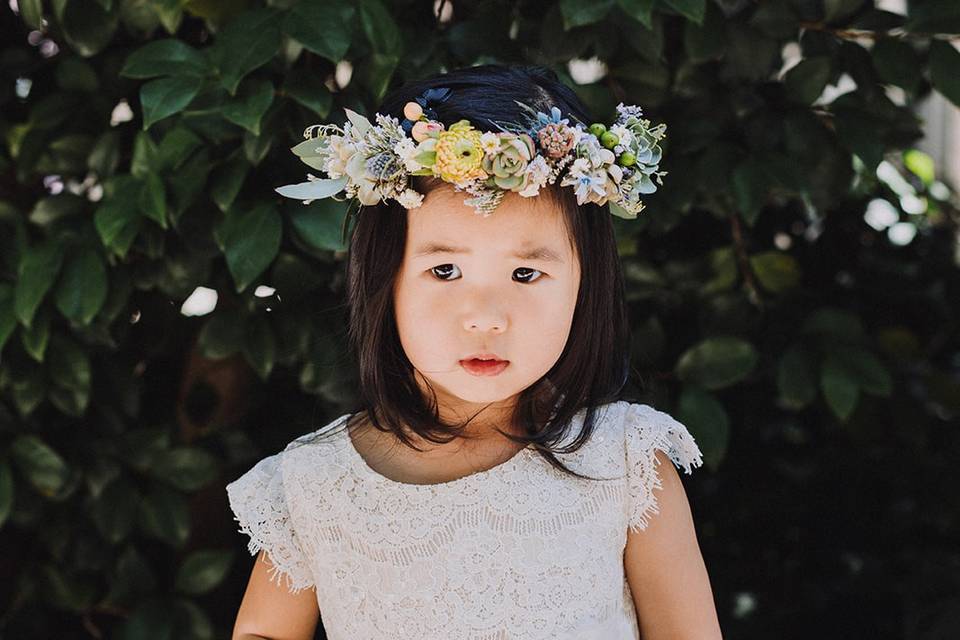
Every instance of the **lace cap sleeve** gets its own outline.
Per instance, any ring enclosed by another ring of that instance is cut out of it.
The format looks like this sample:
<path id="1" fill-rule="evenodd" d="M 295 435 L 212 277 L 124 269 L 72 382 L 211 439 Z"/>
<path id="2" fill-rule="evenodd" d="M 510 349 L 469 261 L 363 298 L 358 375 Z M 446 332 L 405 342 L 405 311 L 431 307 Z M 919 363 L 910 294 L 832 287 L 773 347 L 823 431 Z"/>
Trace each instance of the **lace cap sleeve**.
<path id="1" fill-rule="evenodd" d="M 685 426 L 668 414 L 643 404 L 628 403 L 624 421 L 629 502 L 628 507 L 628 524 L 631 530 L 640 531 L 647 527 L 650 516 L 659 512 L 653 488 L 662 489 L 660 477 L 656 469 L 657 463 L 656 450 L 664 451 L 677 467 L 683 467 L 687 474 L 692 474 L 692 467 L 702 466 L 702 453 Z"/>
<path id="2" fill-rule="evenodd" d="M 296 535 L 290 515 L 280 464 L 284 453 L 279 453 L 262 459 L 243 475 L 226 486 L 230 506 L 240 524 L 240 532 L 249 535 L 248 550 L 254 556 L 262 549 L 268 553 L 272 563 L 271 578 L 281 585 L 280 574 L 286 575 L 289 592 L 296 593 L 314 584 L 309 564 Z"/>

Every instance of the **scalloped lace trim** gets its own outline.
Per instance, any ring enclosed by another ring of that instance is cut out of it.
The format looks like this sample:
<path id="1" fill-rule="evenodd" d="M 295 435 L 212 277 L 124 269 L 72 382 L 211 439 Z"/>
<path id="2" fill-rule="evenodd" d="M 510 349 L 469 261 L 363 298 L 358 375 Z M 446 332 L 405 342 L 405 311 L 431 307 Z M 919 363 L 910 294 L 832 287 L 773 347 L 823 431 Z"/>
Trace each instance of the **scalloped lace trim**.
<path id="1" fill-rule="evenodd" d="M 663 451 L 678 468 L 682 467 L 688 475 L 692 474 L 692 467 L 703 466 L 702 453 L 695 441 L 684 425 L 668 414 L 643 404 L 629 404 L 625 421 L 626 450 L 629 478 L 628 526 L 632 532 L 640 532 L 648 526 L 650 517 L 659 513 L 658 501 L 654 490 L 663 488 L 660 476 L 656 469 L 658 462 L 656 450 Z"/>

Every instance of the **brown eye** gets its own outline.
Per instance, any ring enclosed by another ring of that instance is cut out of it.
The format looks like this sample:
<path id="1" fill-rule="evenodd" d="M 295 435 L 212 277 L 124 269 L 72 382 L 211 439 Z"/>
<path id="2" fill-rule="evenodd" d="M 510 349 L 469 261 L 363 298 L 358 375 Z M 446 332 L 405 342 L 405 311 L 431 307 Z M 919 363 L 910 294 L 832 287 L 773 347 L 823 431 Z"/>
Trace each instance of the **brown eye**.
<path id="1" fill-rule="evenodd" d="M 514 272 L 536 272 L 542 275 L 532 279 L 522 279 L 521 282 L 528 283 L 534 282 L 540 278 L 544 274 L 538 270 L 527 268 L 519 268 Z M 529 277 L 525 275 L 520 278 L 526 278 Z"/>
<path id="2" fill-rule="evenodd" d="M 430 271 L 436 275 L 437 275 L 439 280 L 448 280 L 447 276 L 450 269 L 457 269 L 456 265 L 448 264 L 434 266 Z"/>

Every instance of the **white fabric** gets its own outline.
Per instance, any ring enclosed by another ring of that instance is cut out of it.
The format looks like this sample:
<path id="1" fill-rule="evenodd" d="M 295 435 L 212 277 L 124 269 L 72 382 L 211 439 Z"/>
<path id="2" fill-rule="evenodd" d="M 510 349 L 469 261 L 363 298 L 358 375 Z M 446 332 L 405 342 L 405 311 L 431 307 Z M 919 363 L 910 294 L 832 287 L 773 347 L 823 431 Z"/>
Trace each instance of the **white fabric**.
<path id="1" fill-rule="evenodd" d="M 622 563 L 628 528 L 641 531 L 658 510 L 653 488 L 660 487 L 654 450 L 662 450 L 689 474 L 702 463 L 701 451 L 685 427 L 671 416 L 646 405 L 619 401 L 599 407 L 594 434 L 578 451 L 557 456 L 565 465 L 583 474 L 608 480 L 584 481 L 553 468 L 531 445 L 498 466 L 445 483 L 424 485 L 395 482 L 372 470 L 358 453 L 343 426 L 347 413 L 322 428 L 340 431 L 317 442 L 303 444 L 315 434 L 301 436 L 280 453 L 265 458 L 226 488 L 230 503 L 253 556 L 265 548 L 275 565 L 271 578 L 285 577 L 292 593 L 314 585 L 325 631 L 331 640 L 449 639 L 478 640 L 526 639 L 639 640 L 635 607 Z M 576 437 L 586 409 L 578 414 L 564 443 Z"/>

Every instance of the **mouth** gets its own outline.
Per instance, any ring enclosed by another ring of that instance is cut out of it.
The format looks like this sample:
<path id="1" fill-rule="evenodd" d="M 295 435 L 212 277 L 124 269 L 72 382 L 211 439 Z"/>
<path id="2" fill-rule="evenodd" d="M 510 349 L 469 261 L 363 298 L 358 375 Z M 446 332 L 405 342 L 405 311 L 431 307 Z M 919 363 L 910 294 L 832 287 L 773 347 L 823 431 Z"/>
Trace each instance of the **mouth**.
<path id="1" fill-rule="evenodd" d="M 501 360 L 491 354 L 489 357 L 475 357 L 459 360 L 460 365 L 470 374 L 478 376 L 495 376 L 505 370 L 510 363 L 506 360 Z"/>

